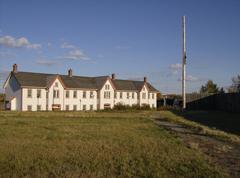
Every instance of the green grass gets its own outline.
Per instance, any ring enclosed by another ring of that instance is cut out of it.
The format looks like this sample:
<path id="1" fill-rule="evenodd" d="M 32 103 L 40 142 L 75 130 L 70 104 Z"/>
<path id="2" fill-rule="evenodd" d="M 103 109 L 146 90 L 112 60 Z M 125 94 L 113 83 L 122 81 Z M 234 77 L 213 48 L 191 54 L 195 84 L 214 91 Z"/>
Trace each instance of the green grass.
<path id="1" fill-rule="evenodd" d="M 183 145 L 180 140 L 163 129 L 154 124 L 149 118 L 154 112 L 146 112 L 140 111 L 135 113 L 117 112 L 56 112 L 42 112 L 36 113 L 26 112 L 22 113 L 18 112 L 0 112 L 0 177 L 226 177 L 225 173 L 211 162 L 206 156 L 195 150 L 191 150 Z"/>

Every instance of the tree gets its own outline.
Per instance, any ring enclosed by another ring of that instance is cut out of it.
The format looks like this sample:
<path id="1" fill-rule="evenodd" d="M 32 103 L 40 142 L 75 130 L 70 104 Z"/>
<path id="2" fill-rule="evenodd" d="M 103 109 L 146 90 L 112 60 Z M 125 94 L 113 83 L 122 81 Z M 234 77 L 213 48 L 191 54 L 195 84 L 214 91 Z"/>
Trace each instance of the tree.
<path id="1" fill-rule="evenodd" d="M 219 91 L 220 94 L 224 94 L 225 92 L 222 86 Z"/>
<path id="2" fill-rule="evenodd" d="M 230 88 L 229 87 L 229 92 L 240 93 L 240 75 L 236 75 L 238 76 L 232 78 L 232 84 Z"/>
<path id="3" fill-rule="evenodd" d="M 200 93 L 205 94 L 214 94 L 219 92 L 219 90 L 217 86 L 217 84 L 213 83 L 213 81 L 212 80 L 208 80 L 206 84 L 202 86 L 201 85 Z"/>

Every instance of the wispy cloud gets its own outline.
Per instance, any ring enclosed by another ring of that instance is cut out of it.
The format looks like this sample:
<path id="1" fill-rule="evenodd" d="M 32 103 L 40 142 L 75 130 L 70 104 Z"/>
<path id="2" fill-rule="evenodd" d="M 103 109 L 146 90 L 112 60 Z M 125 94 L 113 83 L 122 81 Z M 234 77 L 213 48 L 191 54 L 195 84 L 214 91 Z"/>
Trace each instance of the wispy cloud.
<path id="1" fill-rule="evenodd" d="M 115 49 L 120 50 L 126 50 L 131 48 L 131 46 L 124 46 L 118 45 L 120 46 L 115 46 Z"/>
<path id="2" fill-rule="evenodd" d="M 169 66 L 171 75 L 175 75 L 179 74 L 179 72 L 182 68 L 182 64 L 178 63 L 174 63 L 176 64 L 172 64 Z"/>
<path id="3" fill-rule="evenodd" d="M 182 64 L 178 63 L 174 63 L 176 64 L 171 64 L 170 67 L 170 69 L 176 70 L 180 70 L 182 68 Z"/>
<path id="4" fill-rule="evenodd" d="M 191 82 L 198 82 L 204 80 L 202 79 L 191 75 L 187 75 L 186 77 L 186 81 Z M 182 77 L 181 77 L 177 79 L 179 80 L 177 81 L 182 81 Z"/>
<path id="5" fill-rule="evenodd" d="M 82 50 L 78 49 L 74 49 L 74 50 L 69 51 L 67 54 L 62 57 L 62 58 L 66 59 L 75 60 L 90 60 L 90 59 Z"/>
<path id="6" fill-rule="evenodd" d="M 66 42 L 64 42 L 61 46 L 61 48 L 66 49 L 75 49 L 78 48 L 74 45 L 70 44 Z"/>
<path id="7" fill-rule="evenodd" d="M 35 61 L 37 64 L 47 66 L 49 67 L 55 65 L 59 63 L 58 61 L 54 61 L 46 59 L 42 58 L 44 59 L 39 59 Z"/>
<path id="8" fill-rule="evenodd" d="M 47 45 L 49 47 L 53 46 L 52 45 L 52 43 L 48 42 Z"/>
<path id="9" fill-rule="evenodd" d="M 11 36 L 3 36 L 1 37 L 0 38 L 0 45 L 5 47 L 12 48 L 24 48 L 33 49 L 37 49 L 41 48 L 41 44 L 31 43 L 26 37 L 16 38 L 15 38 Z"/>

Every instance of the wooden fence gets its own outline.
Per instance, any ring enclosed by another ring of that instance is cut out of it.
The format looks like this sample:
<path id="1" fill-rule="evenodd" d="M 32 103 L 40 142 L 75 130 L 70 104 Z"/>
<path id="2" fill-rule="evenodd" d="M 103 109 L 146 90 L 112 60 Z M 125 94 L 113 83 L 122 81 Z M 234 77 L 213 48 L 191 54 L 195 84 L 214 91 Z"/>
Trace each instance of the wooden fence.
<path id="1" fill-rule="evenodd" d="M 240 112 L 240 93 L 227 93 L 223 94 L 218 94 L 212 95 L 202 98 L 192 101 L 187 103 L 187 109 L 192 110 L 220 110 L 232 112 Z"/>

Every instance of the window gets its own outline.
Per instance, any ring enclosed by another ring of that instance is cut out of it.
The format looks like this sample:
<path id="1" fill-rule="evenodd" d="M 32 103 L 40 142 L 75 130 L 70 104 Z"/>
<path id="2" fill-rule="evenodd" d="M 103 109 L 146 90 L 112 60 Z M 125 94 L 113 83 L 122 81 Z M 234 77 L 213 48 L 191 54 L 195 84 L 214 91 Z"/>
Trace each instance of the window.
<path id="1" fill-rule="evenodd" d="M 73 105 L 73 110 L 76 111 L 77 109 L 77 105 Z"/>
<path id="2" fill-rule="evenodd" d="M 142 99 L 146 99 L 146 93 L 142 93 Z"/>
<path id="3" fill-rule="evenodd" d="M 77 98 L 77 92 L 76 89 L 73 93 L 73 98 Z"/>
<path id="4" fill-rule="evenodd" d="M 127 98 L 130 98 L 129 92 L 127 92 Z"/>
<path id="5" fill-rule="evenodd" d="M 41 111 L 41 105 L 37 105 L 37 111 Z"/>
<path id="6" fill-rule="evenodd" d="M 69 98 L 69 91 L 66 91 L 66 98 Z"/>
<path id="7" fill-rule="evenodd" d="M 150 99 L 150 93 L 148 93 L 148 99 Z"/>
<path id="8" fill-rule="evenodd" d="M 94 98 L 93 92 L 91 90 L 90 94 L 90 98 Z"/>
<path id="9" fill-rule="evenodd" d="M 143 87 L 143 91 L 145 91 L 145 87 Z"/>
<path id="10" fill-rule="evenodd" d="M 41 98 L 41 90 L 39 88 L 37 91 L 37 98 Z"/>
<path id="11" fill-rule="evenodd" d="M 122 99 L 122 92 L 120 92 L 120 99 Z"/>
<path id="12" fill-rule="evenodd" d="M 114 97 L 116 100 L 117 96 L 117 92 L 114 92 Z"/>
<path id="13" fill-rule="evenodd" d="M 154 93 L 152 93 L 152 99 L 156 98 L 154 97 Z"/>
<path id="14" fill-rule="evenodd" d="M 33 97 L 32 96 L 32 89 L 28 89 L 27 92 L 28 99 L 29 98 Z"/>
<path id="15" fill-rule="evenodd" d="M 93 110 L 93 105 L 90 105 L 90 110 Z"/>
<path id="16" fill-rule="evenodd" d="M 30 105 L 28 105 L 27 108 L 28 111 L 32 111 L 32 106 Z"/>
<path id="17" fill-rule="evenodd" d="M 55 86 L 56 87 L 58 87 L 58 83 L 56 81 Z"/>
<path id="18" fill-rule="evenodd" d="M 46 105 L 46 109 L 48 112 L 48 105 Z"/>
<path id="19" fill-rule="evenodd" d="M 65 108 L 66 111 L 70 110 L 69 109 L 69 105 L 66 105 Z"/>
<path id="20" fill-rule="evenodd" d="M 55 98 L 59 98 L 59 90 L 54 90 L 53 93 L 53 97 Z"/>
<path id="21" fill-rule="evenodd" d="M 46 91 L 46 98 L 48 98 L 48 91 Z"/>
<path id="22" fill-rule="evenodd" d="M 86 98 L 86 91 L 83 91 L 83 98 Z"/>
<path id="23" fill-rule="evenodd" d="M 110 88 L 111 87 L 107 84 L 106 86 L 105 84 L 105 90 L 109 90 Z"/>
<path id="24" fill-rule="evenodd" d="M 110 92 L 109 91 L 105 91 L 104 93 L 104 97 L 105 99 L 109 99 L 110 97 Z"/>
<path id="25" fill-rule="evenodd" d="M 85 112 L 86 108 L 86 105 L 83 105 L 83 109 Z"/>
<path id="26" fill-rule="evenodd" d="M 152 108 L 154 108 L 154 104 L 152 104 Z"/>
<path id="27" fill-rule="evenodd" d="M 132 99 L 134 99 L 134 92 L 132 92 Z"/>

